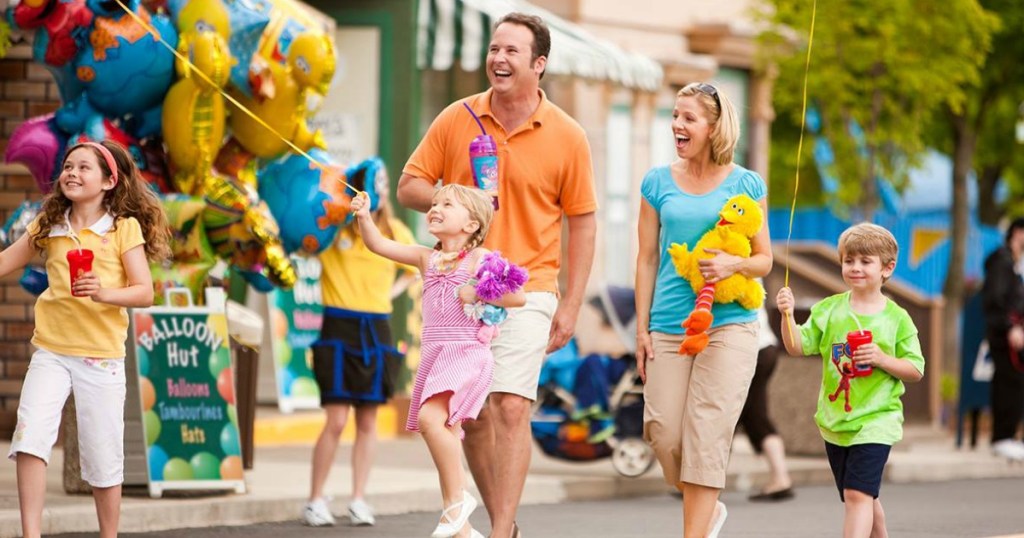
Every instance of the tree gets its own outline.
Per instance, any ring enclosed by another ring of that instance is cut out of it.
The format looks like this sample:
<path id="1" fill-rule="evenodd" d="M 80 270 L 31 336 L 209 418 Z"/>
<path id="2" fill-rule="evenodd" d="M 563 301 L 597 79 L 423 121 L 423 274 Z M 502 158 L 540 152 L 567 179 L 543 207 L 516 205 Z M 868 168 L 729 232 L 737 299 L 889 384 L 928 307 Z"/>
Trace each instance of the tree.
<path id="1" fill-rule="evenodd" d="M 944 324 L 948 329 L 958 326 L 965 294 L 964 267 L 966 258 L 969 224 L 968 173 L 975 169 L 979 180 L 979 217 L 989 223 L 997 223 L 1003 211 L 994 204 L 994 193 L 998 180 L 1014 161 L 1016 150 L 1013 129 L 1017 117 L 1016 106 L 1024 96 L 1024 66 L 1019 65 L 1024 46 L 1019 35 L 1024 26 L 1024 9 L 1017 0 L 981 0 L 981 6 L 991 10 L 990 16 L 998 15 L 1000 23 L 994 29 L 978 84 L 967 88 L 963 103 L 945 103 L 944 117 L 947 130 L 951 134 L 953 163 L 952 181 L 954 194 L 950 232 L 951 252 L 943 294 L 945 301 Z M 946 330 L 943 334 L 945 350 L 959 350 L 958 330 Z M 960 354 L 954 352 L 945 362 L 945 366 L 955 368 Z"/>
<path id="2" fill-rule="evenodd" d="M 924 134 L 931 117 L 943 108 L 961 110 L 966 99 L 966 88 L 979 81 L 979 68 L 988 49 L 995 19 L 972 0 L 950 0 L 942 3 L 929 0 L 844 0 L 819 2 L 810 71 L 807 79 L 808 93 L 821 118 L 821 130 L 836 154 L 832 172 L 839 182 L 839 203 L 859 208 L 864 218 L 870 220 L 879 202 L 875 179 L 882 178 L 900 189 L 906 184 L 907 172 L 926 150 Z M 807 39 L 812 5 L 805 0 L 769 0 L 764 16 L 768 28 L 761 36 L 763 61 L 778 64 L 780 73 L 774 94 L 776 109 L 799 123 Z M 802 46 L 791 47 L 795 34 Z"/>

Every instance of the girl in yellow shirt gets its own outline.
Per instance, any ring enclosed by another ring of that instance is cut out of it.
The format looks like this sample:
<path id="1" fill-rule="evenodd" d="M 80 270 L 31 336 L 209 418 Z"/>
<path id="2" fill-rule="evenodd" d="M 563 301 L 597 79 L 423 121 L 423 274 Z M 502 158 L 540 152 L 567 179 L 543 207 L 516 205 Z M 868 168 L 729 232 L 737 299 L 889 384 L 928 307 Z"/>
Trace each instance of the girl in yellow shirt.
<path id="1" fill-rule="evenodd" d="M 36 346 L 24 382 L 18 408 L 18 420 L 8 457 L 16 460 L 23 533 L 26 538 L 40 536 L 48 460 L 57 436 L 62 408 L 71 390 L 75 392 L 82 476 L 92 487 L 102 538 L 117 536 L 123 475 L 123 411 L 126 391 L 124 361 L 128 322 L 126 309 L 152 306 L 154 290 L 148 261 L 162 260 L 168 253 L 169 228 L 162 207 L 141 176 L 132 158 L 120 144 L 107 141 L 79 143 L 66 152 L 59 178 L 43 202 L 40 215 L 30 224 L 26 233 L 0 255 L 0 277 L 26 265 L 37 252 L 44 256 L 49 285 L 35 304 L 35 328 L 32 343 Z"/>

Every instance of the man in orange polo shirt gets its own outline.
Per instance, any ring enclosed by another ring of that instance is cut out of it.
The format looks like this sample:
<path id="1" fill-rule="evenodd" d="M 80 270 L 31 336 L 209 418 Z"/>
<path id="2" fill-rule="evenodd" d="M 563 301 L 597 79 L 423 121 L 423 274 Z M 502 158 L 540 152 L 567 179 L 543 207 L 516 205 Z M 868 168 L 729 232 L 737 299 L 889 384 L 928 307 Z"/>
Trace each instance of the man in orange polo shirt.
<path id="1" fill-rule="evenodd" d="M 400 204 L 421 211 L 428 211 L 437 181 L 475 186 L 470 166 L 469 145 L 481 130 L 463 103 L 467 104 L 498 144 L 499 204 L 485 247 L 499 251 L 528 270 L 527 305 L 515 311 L 502 326 L 501 336 L 491 344 L 496 363 L 490 401 L 477 421 L 465 422 L 467 460 L 491 519 L 493 537 L 519 536 L 514 520 L 527 473 L 530 456 L 530 407 L 536 396 L 539 373 L 545 355 L 564 346 L 573 333 L 593 260 L 596 228 L 596 202 L 590 149 L 583 127 L 548 100 L 539 87 L 550 48 L 550 33 L 541 18 L 512 12 L 496 24 L 485 64 L 491 89 L 450 105 L 436 118 L 405 167 L 396 193 Z M 561 234 L 563 214 L 568 219 L 568 278 L 565 292 L 559 300 L 558 275 L 561 264 Z"/>

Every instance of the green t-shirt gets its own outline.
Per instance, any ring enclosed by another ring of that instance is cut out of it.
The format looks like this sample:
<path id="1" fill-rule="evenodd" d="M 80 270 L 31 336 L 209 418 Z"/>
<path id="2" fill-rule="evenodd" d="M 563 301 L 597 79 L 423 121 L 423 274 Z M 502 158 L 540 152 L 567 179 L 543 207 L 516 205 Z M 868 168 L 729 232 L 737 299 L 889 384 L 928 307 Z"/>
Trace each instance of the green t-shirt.
<path id="1" fill-rule="evenodd" d="M 900 397 L 905 391 L 903 382 L 876 366 L 870 376 L 850 378 L 849 403 L 852 408 L 848 413 L 845 409 L 845 395 L 841 390 L 833 402 L 828 397 L 837 392 L 842 377 L 838 369 L 846 362 L 853 368 L 846 340 L 847 332 L 859 330 L 850 307 L 850 291 L 826 298 L 813 306 L 809 320 L 801 327 L 802 349 L 805 355 L 820 354 L 823 358 L 823 373 L 815 420 L 825 441 L 840 446 L 874 443 L 891 445 L 902 439 L 903 407 Z M 916 327 L 908 313 L 894 302 L 888 299 L 884 310 L 876 315 L 856 315 L 864 329 L 871 331 L 873 343 L 884 353 L 897 359 L 910 361 L 923 374 L 925 365 Z"/>

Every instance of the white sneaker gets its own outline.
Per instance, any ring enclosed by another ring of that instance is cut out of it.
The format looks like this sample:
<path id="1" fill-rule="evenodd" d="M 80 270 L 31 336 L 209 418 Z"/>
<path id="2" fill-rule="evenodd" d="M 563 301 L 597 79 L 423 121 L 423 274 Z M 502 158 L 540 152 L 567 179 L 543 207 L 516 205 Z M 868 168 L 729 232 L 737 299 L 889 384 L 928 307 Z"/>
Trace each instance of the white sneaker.
<path id="1" fill-rule="evenodd" d="M 329 505 L 325 499 L 321 497 L 309 502 L 304 506 L 303 515 L 303 520 L 306 525 L 315 527 L 328 526 L 334 526 L 336 523 L 335 517 L 331 514 Z"/>
<path id="2" fill-rule="evenodd" d="M 1024 461 L 1024 443 L 1011 439 L 1003 439 L 992 444 L 992 450 L 995 455 L 1013 461 Z"/>
<path id="3" fill-rule="evenodd" d="M 375 518 L 372 507 L 360 498 L 352 500 L 348 506 L 349 517 L 353 526 L 373 526 L 375 523 Z"/>
<path id="4" fill-rule="evenodd" d="M 719 509 L 719 514 L 713 525 L 711 530 L 707 536 L 707 538 L 717 538 L 724 524 L 728 514 L 726 507 L 722 502 L 718 501 L 717 505 Z"/>

